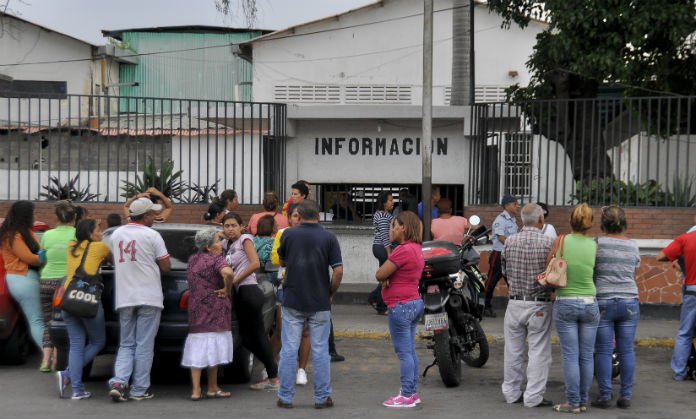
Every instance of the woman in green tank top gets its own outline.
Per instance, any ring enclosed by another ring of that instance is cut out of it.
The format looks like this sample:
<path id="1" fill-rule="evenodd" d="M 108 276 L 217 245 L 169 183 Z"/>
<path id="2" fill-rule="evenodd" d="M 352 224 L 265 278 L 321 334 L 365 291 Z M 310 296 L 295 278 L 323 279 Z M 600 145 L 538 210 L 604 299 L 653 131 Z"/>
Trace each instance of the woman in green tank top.
<path id="1" fill-rule="evenodd" d="M 561 345 L 567 402 L 554 407 L 554 411 L 578 413 L 587 409 L 590 387 L 593 381 L 594 365 L 593 356 L 596 334 L 600 316 L 596 299 L 596 291 L 593 279 L 593 275 L 597 245 L 587 234 L 592 225 L 593 218 L 592 209 L 584 203 L 575 207 L 571 214 L 570 221 L 572 234 L 561 236 L 556 241 L 563 240 L 563 257 L 567 265 L 567 287 L 556 289 L 556 298 L 553 309 L 553 316 Z"/>
<path id="2" fill-rule="evenodd" d="M 75 229 L 74 224 L 76 213 L 75 208 L 69 200 L 56 202 L 55 213 L 59 223 L 55 228 L 47 231 L 42 235 L 40 243 L 42 249 L 46 249 L 46 265 L 42 268 L 40 278 L 40 301 L 45 325 L 43 337 L 43 358 L 39 371 L 49 373 L 56 368 L 57 354 L 50 338 L 48 324 L 51 318 L 53 308 L 52 303 L 53 294 L 66 275 L 68 246 L 75 238 Z"/>

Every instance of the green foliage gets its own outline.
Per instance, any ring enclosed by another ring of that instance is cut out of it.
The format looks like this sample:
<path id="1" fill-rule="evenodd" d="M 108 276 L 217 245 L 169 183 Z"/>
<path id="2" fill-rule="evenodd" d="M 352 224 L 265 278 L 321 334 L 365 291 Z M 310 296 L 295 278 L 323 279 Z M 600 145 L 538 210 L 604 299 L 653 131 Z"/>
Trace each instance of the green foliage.
<path id="1" fill-rule="evenodd" d="M 627 183 L 617 179 L 607 178 L 600 178 L 586 182 L 580 181 L 576 182 L 576 193 L 571 195 L 571 199 L 570 204 L 576 204 L 581 202 L 585 202 L 589 205 L 608 205 L 631 206 L 670 206 L 674 201 L 671 193 L 662 190 L 662 186 L 654 180 L 649 180 L 641 184 L 630 182 Z"/>
<path id="2" fill-rule="evenodd" d="M 696 194 L 692 193 L 694 180 L 693 176 L 690 178 L 682 177 L 677 174 L 673 177 L 671 193 L 672 195 L 672 205 L 680 207 L 692 207 L 696 205 Z"/>
<path id="3" fill-rule="evenodd" d="M 489 9 L 501 15 L 504 28 L 514 23 L 524 28 L 534 19 L 542 18 L 548 22 L 548 29 L 538 35 L 532 56 L 527 64 L 532 76 L 528 88 L 517 89 L 517 94 L 524 98 L 548 99 L 553 98 L 581 98 L 596 97 L 598 85 L 624 85 L 626 96 L 639 96 L 675 93 L 686 95 L 696 93 L 696 57 L 692 49 L 693 40 L 692 35 L 696 30 L 696 10 L 693 0 L 660 0 L 644 1 L 596 0 L 573 1 L 563 0 L 488 0 Z"/>
<path id="4" fill-rule="evenodd" d="M 186 203 L 208 203 L 212 202 L 217 195 L 218 187 L 220 180 L 221 179 L 217 179 L 213 185 L 204 185 L 202 186 L 195 183 L 188 189 L 195 193 L 190 197 L 186 196 L 182 197 L 182 201 Z"/>
<path id="5" fill-rule="evenodd" d="M 152 157 L 148 157 L 148 163 L 143 170 L 142 177 L 136 174 L 135 182 L 124 180 L 121 189 L 123 192 L 120 196 L 127 198 L 146 192 L 148 188 L 155 187 L 171 200 L 181 200 L 182 195 L 188 190 L 188 187 L 182 179 L 183 170 L 174 172 L 174 163 L 170 160 L 163 161 L 161 170 L 157 170 L 154 164 Z"/>
<path id="6" fill-rule="evenodd" d="M 94 194 L 89 191 L 91 184 L 89 184 L 81 190 L 77 185 L 79 174 L 62 185 L 56 176 L 52 176 L 49 180 L 49 184 L 41 187 L 47 192 L 39 194 L 40 197 L 44 197 L 48 200 L 72 200 L 73 202 L 84 201 L 84 202 L 96 200 L 100 194 Z"/>

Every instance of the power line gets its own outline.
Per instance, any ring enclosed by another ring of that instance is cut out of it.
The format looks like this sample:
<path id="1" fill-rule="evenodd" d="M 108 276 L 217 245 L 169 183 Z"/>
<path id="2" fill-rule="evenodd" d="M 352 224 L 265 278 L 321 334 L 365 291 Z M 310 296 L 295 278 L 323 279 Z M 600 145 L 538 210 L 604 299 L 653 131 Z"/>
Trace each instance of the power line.
<path id="1" fill-rule="evenodd" d="M 259 39 L 258 42 L 312 35 L 317 34 L 374 25 L 378 24 L 407 19 L 424 15 L 419 13 L 370 22 L 346 26 L 338 28 L 333 28 L 298 34 L 291 34 L 275 37 L 271 39 Z M 119 56 L 119 58 L 129 58 L 165 54 L 220 48 L 229 47 L 235 45 L 234 43 L 226 43 L 228 44 L 174 50 L 160 51 L 156 51 L 144 53 L 137 53 Z M 27 65 L 33 65 L 56 64 L 91 61 L 95 61 L 95 57 L 90 58 L 44 61 L 37 62 L 0 64 L 0 67 L 11 67 Z M 433 13 L 438 13 L 468 7 L 470 6 L 468 5 L 440 9 Z"/>

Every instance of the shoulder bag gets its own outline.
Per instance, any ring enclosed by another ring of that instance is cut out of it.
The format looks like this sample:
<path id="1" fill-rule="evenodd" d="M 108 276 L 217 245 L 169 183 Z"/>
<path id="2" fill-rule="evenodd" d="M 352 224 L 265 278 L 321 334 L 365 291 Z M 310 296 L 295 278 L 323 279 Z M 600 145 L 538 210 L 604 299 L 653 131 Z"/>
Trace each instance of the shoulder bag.
<path id="1" fill-rule="evenodd" d="M 567 264 L 563 257 L 565 235 L 561 235 L 557 244 L 553 251 L 554 255 L 547 267 L 545 272 L 537 276 L 538 283 L 543 286 L 549 286 L 555 288 L 565 288 L 567 285 Z M 560 254 L 558 254 L 558 248 L 560 244 Z"/>
<path id="2" fill-rule="evenodd" d="M 82 256 L 81 262 L 72 278 L 65 287 L 61 304 L 61 309 L 77 317 L 90 318 L 96 317 L 101 299 L 103 287 L 102 279 L 99 274 L 89 275 L 84 271 L 84 265 L 86 257 L 89 251 L 90 244 L 88 244 Z"/>

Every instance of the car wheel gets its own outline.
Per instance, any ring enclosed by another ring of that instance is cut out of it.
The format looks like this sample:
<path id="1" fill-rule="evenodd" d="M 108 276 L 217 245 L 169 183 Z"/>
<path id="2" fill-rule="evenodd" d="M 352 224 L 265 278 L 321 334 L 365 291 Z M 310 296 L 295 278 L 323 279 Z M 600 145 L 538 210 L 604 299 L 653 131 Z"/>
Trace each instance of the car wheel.
<path id="1" fill-rule="evenodd" d="M 229 382 L 236 383 L 246 383 L 250 381 L 251 377 L 253 362 L 252 353 L 242 346 L 240 346 L 234 354 L 233 362 L 223 368 L 224 375 Z"/>
<path id="2" fill-rule="evenodd" d="M 28 327 L 23 320 L 20 320 L 15 328 L 13 332 L 7 340 L 0 344 L 0 359 L 3 364 L 14 365 L 20 365 L 25 363 L 31 349 L 31 344 Z"/>

